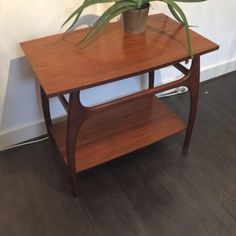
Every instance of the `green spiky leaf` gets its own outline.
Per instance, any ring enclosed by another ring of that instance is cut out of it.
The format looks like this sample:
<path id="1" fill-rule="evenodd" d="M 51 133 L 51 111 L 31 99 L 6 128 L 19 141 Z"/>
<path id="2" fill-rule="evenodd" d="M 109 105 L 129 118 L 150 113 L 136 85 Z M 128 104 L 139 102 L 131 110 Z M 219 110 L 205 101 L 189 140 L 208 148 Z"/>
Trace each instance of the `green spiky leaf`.
<path id="1" fill-rule="evenodd" d="M 98 33 L 109 21 L 123 12 L 127 11 L 128 10 L 135 9 L 136 7 L 136 3 L 128 1 L 118 1 L 105 11 L 102 15 L 96 22 L 91 29 L 86 35 L 77 45 L 81 45 L 87 42 L 88 41 Z"/>
<path id="2" fill-rule="evenodd" d="M 82 5 L 73 12 L 66 20 L 62 25 L 61 27 L 62 27 L 66 24 L 74 17 L 75 17 L 75 18 L 70 26 L 68 27 L 67 32 L 73 28 L 73 27 L 76 23 L 84 10 L 85 9 L 90 6 L 93 5 L 101 3 L 109 3 L 117 1 L 115 0 L 85 0 Z"/>
<path id="3" fill-rule="evenodd" d="M 152 1 L 158 1 L 165 2 L 168 6 L 168 7 L 174 18 L 184 26 L 186 33 L 189 56 L 193 57 L 192 53 L 189 27 L 192 27 L 188 23 L 187 19 L 183 11 L 176 2 L 189 3 L 194 3 L 206 1 L 207 0 L 85 0 L 82 5 L 75 10 L 66 20 L 62 25 L 62 27 L 73 19 L 71 25 L 67 28 L 66 33 L 72 29 L 75 25 L 84 10 L 85 9 L 90 6 L 102 3 L 110 3 L 114 2 L 114 4 L 105 11 L 99 18 L 90 30 L 85 36 L 78 44 L 81 44 L 86 42 L 96 35 L 109 21 L 123 12 L 132 9 L 139 9 L 143 7 L 148 3 Z"/>
<path id="4" fill-rule="evenodd" d="M 181 21 L 185 28 L 187 38 L 187 42 L 189 54 L 192 59 L 193 57 L 191 45 L 190 36 L 190 32 L 187 19 L 182 9 L 176 4 L 174 0 L 164 0 L 169 6 L 169 7 L 173 9 L 172 10 L 173 12 L 177 12 L 178 14 L 178 16 L 176 20 Z M 177 14 L 172 15 L 175 17 Z"/>

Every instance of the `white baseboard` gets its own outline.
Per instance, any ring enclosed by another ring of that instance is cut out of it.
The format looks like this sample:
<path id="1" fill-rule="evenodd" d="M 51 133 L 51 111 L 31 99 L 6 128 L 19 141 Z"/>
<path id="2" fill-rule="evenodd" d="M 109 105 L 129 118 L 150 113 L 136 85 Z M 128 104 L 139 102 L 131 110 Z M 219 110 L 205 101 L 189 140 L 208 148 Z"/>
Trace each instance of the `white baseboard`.
<path id="1" fill-rule="evenodd" d="M 11 130 L 9 130 L 5 132 L 0 133 L 0 149 L 2 149 L 24 141 L 38 137 L 47 133 L 44 121 L 39 121 L 25 126 L 17 127 Z"/>
<path id="2" fill-rule="evenodd" d="M 235 58 L 230 61 L 224 61 L 217 64 L 212 65 L 207 67 L 202 68 L 201 71 L 201 82 L 218 77 L 222 75 L 227 74 L 236 70 L 236 58 Z"/>
<path id="3" fill-rule="evenodd" d="M 16 127 L 11 130 L 9 130 L 5 132 L 0 133 L 0 149 L 31 139 L 38 137 L 42 135 L 46 134 L 46 130 L 45 126 L 44 121 L 40 121 L 21 127 Z M 208 67 L 202 68 L 201 73 L 201 82 L 229 73 L 236 70 L 236 59 L 234 59 L 230 61 L 225 61 Z"/>

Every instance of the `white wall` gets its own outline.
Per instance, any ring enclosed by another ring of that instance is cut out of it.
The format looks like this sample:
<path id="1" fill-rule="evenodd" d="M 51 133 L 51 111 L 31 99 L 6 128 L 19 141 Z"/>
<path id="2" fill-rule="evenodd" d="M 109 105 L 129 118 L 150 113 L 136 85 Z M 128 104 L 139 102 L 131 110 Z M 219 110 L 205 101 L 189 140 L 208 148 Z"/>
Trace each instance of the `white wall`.
<path id="1" fill-rule="evenodd" d="M 60 32 L 60 26 L 63 21 L 81 1 L 81 0 L 17 0 L 12 1 L 6 0 L 0 0 L 0 27 L 1 31 L 0 44 L 0 148 L 35 137 L 45 133 L 39 96 L 38 85 L 34 78 L 34 74 L 30 67 L 19 46 L 19 42 L 25 41 L 36 38 Z M 236 8 L 236 4 L 234 0 L 228 0 L 227 2 L 214 0 L 209 0 L 206 2 L 195 4 L 181 4 L 187 15 L 191 25 L 197 25 L 200 27 L 194 29 L 214 41 L 220 44 L 221 50 L 202 57 L 202 80 L 209 79 L 236 69 L 236 49 L 235 45 L 236 31 L 234 25 L 236 21 L 236 15 L 234 12 Z M 140 90 L 144 87 L 144 80 L 136 77 L 122 82 L 117 82 L 94 89 L 90 89 L 83 92 L 83 102 L 89 105 L 126 94 Z M 57 117 L 63 115 L 63 111 L 57 101 L 53 99 L 52 104 L 53 117 Z M 150 13 L 163 12 L 169 14 L 167 9 L 163 3 L 154 3 Z M 166 81 L 170 79 L 173 73 L 171 70 L 165 70 L 157 73 L 162 81 Z M 100 5 L 99 7 L 91 7 L 84 14 L 94 14 L 101 13 L 104 7 Z"/>

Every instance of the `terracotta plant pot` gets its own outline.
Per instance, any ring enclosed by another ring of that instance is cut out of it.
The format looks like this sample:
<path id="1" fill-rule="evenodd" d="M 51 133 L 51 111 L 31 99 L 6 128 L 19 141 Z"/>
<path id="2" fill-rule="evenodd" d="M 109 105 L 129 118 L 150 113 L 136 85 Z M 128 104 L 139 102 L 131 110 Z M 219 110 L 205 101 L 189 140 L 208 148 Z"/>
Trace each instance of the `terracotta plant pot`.
<path id="1" fill-rule="evenodd" d="M 143 8 L 135 10 L 129 10 L 123 13 L 122 15 L 124 27 L 124 31 L 129 33 L 136 34 L 143 33 L 145 30 L 150 5 L 148 2 Z"/>

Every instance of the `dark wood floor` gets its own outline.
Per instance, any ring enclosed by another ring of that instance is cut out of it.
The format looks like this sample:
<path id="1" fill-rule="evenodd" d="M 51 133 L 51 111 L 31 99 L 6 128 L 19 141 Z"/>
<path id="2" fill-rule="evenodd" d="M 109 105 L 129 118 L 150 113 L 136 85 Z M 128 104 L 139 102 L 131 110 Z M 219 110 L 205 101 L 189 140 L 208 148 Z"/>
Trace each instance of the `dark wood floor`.
<path id="1" fill-rule="evenodd" d="M 200 94 L 199 107 L 192 140 L 190 150 L 186 157 L 181 157 L 181 149 L 183 142 L 183 134 L 171 137 L 146 148 L 130 154 L 120 159 L 90 170 L 79 175 L 80 183 L 80 195 L 78 199 L 71 198 L 67 175 L 62 162 L 54 148 L 46 141 L 36 144 L 2 152 L 0 154 L 0 236 L 58 236 L 62 235 L 103 236 L 151 236 L 155 235 L 166 236 L 206 236 L 236 236 L 236 230 L 236 72 L 221 78 L 202 84 Z M 185 118 L 185 112 L 189 97 L 185 94 L 164 100 Z"/>

